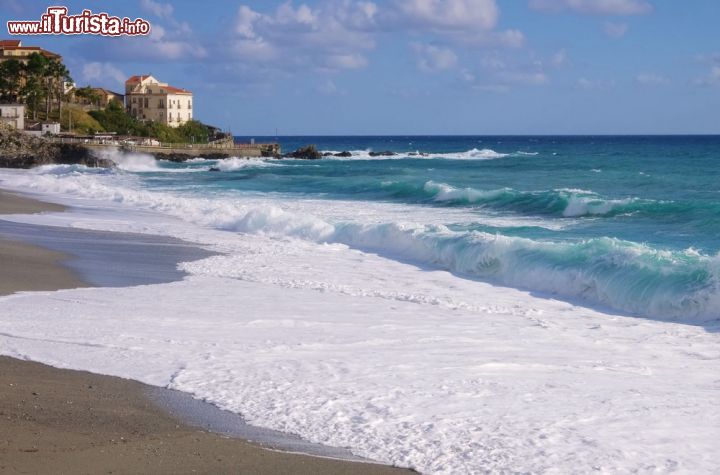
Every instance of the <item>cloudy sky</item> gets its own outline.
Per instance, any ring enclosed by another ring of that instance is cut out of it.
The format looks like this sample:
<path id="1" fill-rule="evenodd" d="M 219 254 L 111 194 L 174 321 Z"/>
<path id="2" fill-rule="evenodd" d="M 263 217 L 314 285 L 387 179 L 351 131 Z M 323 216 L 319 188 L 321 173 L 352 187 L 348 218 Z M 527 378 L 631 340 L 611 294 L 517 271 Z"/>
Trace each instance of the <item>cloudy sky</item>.
<path id="1" fill-rule="evenodd" d="M 38 45 L 62 54 L 78 85 L 99 85 L 121 92 L 126 76 L 151 73 L 162 81 L 194 91 L 196 118 L 243 135 L 303 134 L 621 134 L 644 133 L 720 133 L 720 1 L 714 0 L 439 0 L 174 1 L 148 0 L 43 2 L 34 0 L 0 0 L 0 20 L 37 20 L 47 6 L 61 3 L 77 14 L 84 8 L 113 15 L 144 18 L 152 22 L 152 34 L 145 38 L 62 37 L 48 36 L 22 38 L 25 45 Z"/>

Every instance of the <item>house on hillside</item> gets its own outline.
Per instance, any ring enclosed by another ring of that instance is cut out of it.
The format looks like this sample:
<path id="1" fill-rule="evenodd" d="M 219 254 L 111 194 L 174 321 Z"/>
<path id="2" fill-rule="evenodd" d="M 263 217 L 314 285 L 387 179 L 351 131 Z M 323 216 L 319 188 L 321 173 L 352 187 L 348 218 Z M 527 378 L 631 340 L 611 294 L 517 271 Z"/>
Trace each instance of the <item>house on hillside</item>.
<path id="1" fill-rule="evenodd" d="M 114 101 L 119 102 L 122 106 L 124 103 L 124 95 L 122 94 L 111 91 L 104 88 L 99 87 L 97 88 L 93 88 L 93 90 L 100 98 L 100 105 L 103 107 L 107 106 L 109 103 Z"/>
<path id="2" fill-rule="evenodd" d="M 125 106 L 129 115 L 140 120 L 156 121 L 172 127 L 179 126 L 193 118 L 193 96 L 191 91 L 171 86 L 169 84 L 160 82 L 150 74 L 140 76 L 133 76 L 125 82 Z"/>
<path id="3" fill-rule="evenodd" d="M 104 108 L 110 103 L 114 101 L 118 102 L 122 107 L 124 104 L 124 95 L 101 87 L 90 87 L 78 88 L 73 84 L 66 93 L 69 97 L 70 102 L 81 105 L 91 106 L 95 106 L 99 108 Z"/>
<path id="4" fill-rule="evenodd" d="M 24 120 L 25 114 L 25 106 L 21 104 L 0 104 L 0 122 L 7 124 L 18 130 L 23 130 L 25 126 Z"/>
<path id="5" fill-rule="evenodd" d="M 11 59 L 15 59 L 24 63 L 28 62 L 26 57 L 33 53 L 39 53 L 49 59 L 54 59 L 61 61 L 62 57 L 55 53 L 43 49 L 43 48 L 32 46 L 23 46 L 21 40 L 0 40 L 0 62 L 1 62 Z"/>

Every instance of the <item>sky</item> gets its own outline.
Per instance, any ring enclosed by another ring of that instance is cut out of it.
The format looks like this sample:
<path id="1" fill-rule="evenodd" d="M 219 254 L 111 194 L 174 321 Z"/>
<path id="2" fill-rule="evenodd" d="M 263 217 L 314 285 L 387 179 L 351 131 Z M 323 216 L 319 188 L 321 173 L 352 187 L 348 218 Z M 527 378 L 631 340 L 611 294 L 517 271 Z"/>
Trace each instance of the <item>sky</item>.
<path id="1" fill-rule="evenodd" d="M 19 36 L 27 46 L 41 46 L 62 55 L 78 86 L 93 85 L 123 92 L 125 79 L 132 75 L 149 74 L 171 85 L 193 90 L 195 118 L 241 135 L 318 135 L 391 135 L 414 134 L 462 135 L 605 134 L 720 134 L 720 1 L 714 0 L 449 0 L 163 1 L 159 0 L 75 1 L 0 0 L 0 20 L 7 39 L 7 20 L 37 20 L 49 5 L 65 5 L 73 15 L 85 10 L 148 20 L 153 27 L 148 37 L 54 36 Z"/>

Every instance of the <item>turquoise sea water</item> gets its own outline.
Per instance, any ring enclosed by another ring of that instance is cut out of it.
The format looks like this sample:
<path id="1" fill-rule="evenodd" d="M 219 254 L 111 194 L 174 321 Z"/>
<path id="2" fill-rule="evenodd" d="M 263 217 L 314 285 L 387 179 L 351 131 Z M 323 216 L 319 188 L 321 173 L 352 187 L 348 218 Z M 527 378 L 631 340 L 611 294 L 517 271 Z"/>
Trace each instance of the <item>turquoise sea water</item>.
<path id="1" fill-rule="evenodd" d="M 207 171 L 210 163 L 162 164 L 166 168 L 197 168 L 201 173 L 142 173 L 145 186 L 212 196 L 216 193 L 272 194 L 286 200 L 319 199 L 331 201 L 385 202 L 422 207 L 444 224 L 444 229 L 429 227 L 411 232 L 412 243 L 389 244 L 392 233 L 378 228 L 384 239 L 370 240 L 367 230 L 336 222 L 336 240 L 381 252 L 388 248 L 394 254 L 483 280 L 580 299 L 625 311 L 651 316 L 714 319 L 720 315 L 720 137 L 280 137 L 284 152 L 313 142 L 323 151 L 352 151 L 351 159 L 332 158 L 315 161 L 282 160 L 279 166 L 250 165 L 218 172 Z M 450 209 L 464 209 L 470 217 L 456 222 Z M 391 157 L 370 157 L 367 151 L 387 151 L 399 154 Z M 487 216 L 504 217 L 506 221 L 488 220 Z M 254 136 L 257 141 L 273 139 Z"/>

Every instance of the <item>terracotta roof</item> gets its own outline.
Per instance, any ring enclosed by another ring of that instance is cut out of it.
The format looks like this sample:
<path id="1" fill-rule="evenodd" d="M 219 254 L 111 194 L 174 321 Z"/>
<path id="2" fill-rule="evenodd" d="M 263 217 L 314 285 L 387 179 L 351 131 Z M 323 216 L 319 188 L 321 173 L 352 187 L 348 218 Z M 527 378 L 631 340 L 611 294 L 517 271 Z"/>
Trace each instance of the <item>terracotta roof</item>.
<path id="1" fill-rule="evenodd" d="M 130 83 L 134 83 L 139 82 L 148 78 L 149 77 L 151 76 L 147 75 L 139 75 L 141 76 L 136 75 L 131 77 L 126 81 L 126 84 Z"/>
<path id="2" fill-rule="evenodd" d="M 6 46 L 0 45 L 0 54 L 6 50 L 26 50 L 39 52 L 43 55 L 50 57 L 61 57 L 60 55 L 49 51 L 39 47 L 13 46 Z"/>
<path id="3" fill-rule="evenodd" d="M 21 46 L 21 40 L 0 40 L 0 47 L 17 47 Z"/>
<path id="4" fill-rule="evenodd" d="M 191 94 L 191 91 L 184 89 L 178 88 L 171 86 L 161 86 L 161 89 L 165 90 L 172 93 L 184 93 Z"/>

